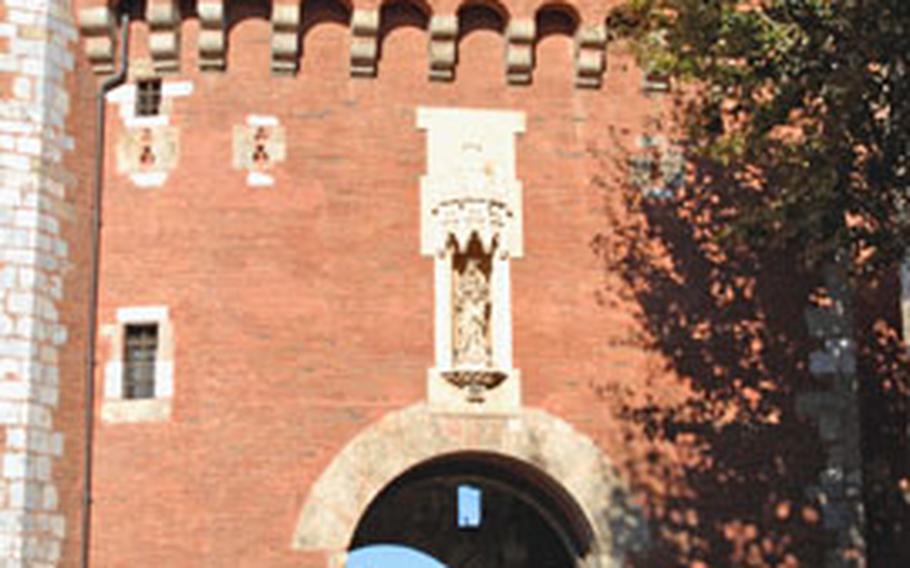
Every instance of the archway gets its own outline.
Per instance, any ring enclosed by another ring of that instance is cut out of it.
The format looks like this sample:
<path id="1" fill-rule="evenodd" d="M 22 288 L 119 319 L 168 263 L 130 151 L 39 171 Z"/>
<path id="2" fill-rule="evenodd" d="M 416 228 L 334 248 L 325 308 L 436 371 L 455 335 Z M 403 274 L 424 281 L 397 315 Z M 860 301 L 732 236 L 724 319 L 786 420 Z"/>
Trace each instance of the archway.
<path id="1" fill-rule="evenodd" d="M 351 552 L 382 544 L 393 544 L 427 552 L 450 568 L 523 568 L 531 565 L 541 568 L 566 568 L 582 565 L 592 546 L 592 535 L 579 508 L 554 480 L 530 465 L 501 455 L 463 452 L 439 457 L 417 465 L 390 483 L 372 502 L 358 524 L 350 545 Z"/>
<path id="2" fill-rule="evenodd" d="M 472 416 L 435 412 L 428 404 L 418 404 L 388 414 L 353 438 L 336 456 L 313 485 L 302 505 L 292 540 L 294 550 L 326 553 L 330 566 L 342 566 L 359 525 L 370 507 L 390 484 L 422 465 L 447 456 L 488 456 L 498 456 L 508 462 L 509 481 L 535 479 L 538 487 L 547 488 L 545 494 L 562 499 L 559 510 L 564 511 L 563 523 L 573 526 L 569 534 L 582 536 L 589 546 L 580 565 L 586 568 L 605 568 L 624 565 L 627 553 L 646 544 L 647 536 L 644 520 L 610 462 L 593 442 L 564 421 L 539 409 L 525 408 L 511 414 Z"/>

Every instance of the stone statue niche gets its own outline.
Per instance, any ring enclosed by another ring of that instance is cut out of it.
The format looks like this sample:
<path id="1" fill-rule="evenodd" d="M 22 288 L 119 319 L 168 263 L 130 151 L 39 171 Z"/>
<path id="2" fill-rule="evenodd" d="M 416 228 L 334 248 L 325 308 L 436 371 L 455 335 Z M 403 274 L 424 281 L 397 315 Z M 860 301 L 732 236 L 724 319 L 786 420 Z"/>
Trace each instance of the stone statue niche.
<path id="1" fill-rule="evenodd" d="M 452 315 L 452 356 L 453 370 L 443 374 L 448 381 L 468 391 L 468 400 L 472 402 L 483 402 L 483 391 L 496 387 L 507 376 L 495 366 L 493 354 L 493 297 L 491 288 L 494 252 L 496 248 L 496 241 L 492 240 L 487 251 L 474 232 L 466 245 L 460 248 L 455 238 L 451 239 L 448 247 L 452 265 Z"/>
<path id="2" fill-rule="evenodd" d="M 427 132 L 427 173 L 420 179 L 421 254 L 433 258 L 434 280 L 434 365 L 427 373 L 427 398 L 433 408 L 441 412 L 462 412 L 509 413 L 521 407 L 520 372 L 513 367 L 512 346 L 511 261 L 523 257 L 522 185 L 516 178 L 515 137 L 525 129 L 525 114 L 511 111 L 418 107 L 417 126 Z"/>
<path id="3" fill-rule="evenodd" d="M 453 245 L 452 261 L 453 351 L 453 361 L 455 369 L 490 369 L 493 363 L 492 354 L 492 337 L 491 326 L 492 306 L 491 291 L 492 255 L 485 252 L 475 233 L 462 253 Z"/>

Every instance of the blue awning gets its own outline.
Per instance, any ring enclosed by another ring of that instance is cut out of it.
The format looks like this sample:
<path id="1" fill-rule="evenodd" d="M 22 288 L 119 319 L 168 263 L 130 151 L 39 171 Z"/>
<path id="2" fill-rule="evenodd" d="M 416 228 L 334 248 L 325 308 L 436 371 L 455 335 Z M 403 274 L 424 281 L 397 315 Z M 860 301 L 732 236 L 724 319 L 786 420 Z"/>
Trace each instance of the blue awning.
<path id="1" fill-rule="evenodd" d="M 348 554 L 346 568 L 447 568 L 445 565 L 426 554 L 411 548 L 397 545 L 372 545 L 355 550 Z"/>

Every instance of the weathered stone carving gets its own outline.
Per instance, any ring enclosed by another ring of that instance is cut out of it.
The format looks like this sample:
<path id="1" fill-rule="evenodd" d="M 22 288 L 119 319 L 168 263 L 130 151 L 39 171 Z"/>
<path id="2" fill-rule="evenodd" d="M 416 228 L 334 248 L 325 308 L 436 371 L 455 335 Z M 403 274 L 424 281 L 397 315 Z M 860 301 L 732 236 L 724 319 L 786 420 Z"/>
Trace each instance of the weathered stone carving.
<path id="1" fill-rule="evenodd" d="M 175 127 L 163 125 L 152 125 L 129 129 L 117 145 L 118 172 L 129 176 L 135 185 L 142 187 L 155 187 L 163 185 L 168 175 L 176 166 L 178 154 L 178 133 Z"/>
<path id="2" fill-rule="evenodd" d="M 107 7 L 82 8 L 78 14 L 79 25 L 81 33 L 85 36 L 85 51 L 94 73 L 99 74 L 108 74 L 114 71 L 115 31 L 115 21 L 112 11 Z"/>
<path id="3" fill-rule="evenodd" d="M 197 10 L 201 27 L 198 38 L 199 60 L 200 69 L 206 71 L 220 71 L 225 69 L 225 50 L 224 9 L 223 0 L 201 0 L 197 5 Z"/>
<path id="4" fill-rule="evenodd" d="M 354 9 L 351 22 L 352 38 L 350 59 L 351 75 L 355 77 L 371 77 L 376 76 L 378 52 L 378 38 L 380 18 L 380 12 L 376 10 Z"/>
<path id="5" fill-rule="evenodd" d="M 492 363 L 490 340 L 490 324 L 491 306 L 490 289 L 487 276 L 481 269 L 478 259 L 468 258 L 461 270 L 455 269 L 452 274 L 455 282 L 454 307 L 454 340 L 453 358 L 456 367 L 469 367 L 488 368 Z"/>
<path id="6" fill-rule="evenodd" d="M 233 136 L 233 165 L 235 169 L 247 171 L 247 184 L 251 186 L 269 186 L 274 184 L 274 179 L 270 172 L 276 164 L 284 161 L 286 156 L 285 133 L 277 118 L 272 116 L 254 116 L 248 116 L 245 124 L 235 126 Z"/>
<path id="7" fill-rule="evenodd" d="M 511 323 L 509 271 L 510 258 L 522 256 L 521 185 L 515 178 L 514 136 L 524 128 L 523 114 L 509 112 L 421 108 L 418 112 L 418 125 L 429 131 L 428 173 L 421 181 L 422 251 L 436 260 L 436 367 L 429 372 L 430 403 L 451 408 L 465 403 L 503 410 L 517 407 L 520 399 L 518 372 L 512 368 Z"/>
<path id="8" fill-rule="evenodd" d="M 602 76 L 605 70 L 605 55 L 607 40 L 607 33 L 605 25 L 584 25 L 579 27 L 576 33 L 575 76 L 575 83 L 577 87 L 586 88 L 600 88 L 602 81 Z"/>
<path id="9" fill-rule="evenodd" d="M 430 34 L 429 57 L 429 79 L 434 80 L 450 81 L 454 78 L 457 53 L 458 19 L 456 15 L 436 15 L 431 18 L 429 29 Z"/>
<path id="10" fill-rule="evenodd" d="M 271 68 L 273 73 L 279 75 L 292 75 L 298 70 L 300 45 L 299 30 L 301 19 L 301 9 L 299 1 L 292 3 L 276 3 L 272 9 L 272 26 L 271 47 L 272 55 Z"/>
<path id="11" fill-rule="evenodd" d="M 536 30 L 535 20 L 528 18 L 522 19 L 514 19 L 510 21 L 506 31 L 506 36 L 508 43 L 506 58 L 507 81 L 511 84 L 519 85 L 530 84 L 534 63 L 534 45 Z"/>
<path id="12" fill-rule="evenodd" d="M 150 27 L 149 44 L 149 49 L 153 62 L 154 68 L 157 73 L 164 73 L 175 72 L 179 70 L 180 25 L 181 21 L 178 3 L 174 0 L 157 0 L 148 4 L 146 12 L 146 19 Z"/>
<path id="13" fill-rule="evenodd" d="M 466 392 L 466 400 L 470 403 L 483 403 L 486 399 L 487 392 L 493 390 L 508 378 L 508 374 L 503 371 L 475 369 L 457 369 L 450 371 L 444 371 L 440 374 L 445 380 Z"/>
<path id="14" fill-rule="evenodd" d="M 467 129 L 461 133 L 456 144 L 451 144 L 454 155 L 445 177 L 434 181 L 434 191 L 425 193 L 427 211 L 434 219 L 425 221 L 436 227 L 436 231 L 431 235 L 426 235 L 425 247 L 434 249 L 438 254 L 443 254 L 453 238 L 459 250 L 466 250 L 471 238 L 476 236 L 486 251 L 492 251 L 494 238 L 498 240 L 497 252 L 504 258 L 513 255 L 521 256 L 521 238 L 520 185 L 512 178 L 494 154 L 497 150 L 484 143 L 485 133 L 477 129 Z"/>

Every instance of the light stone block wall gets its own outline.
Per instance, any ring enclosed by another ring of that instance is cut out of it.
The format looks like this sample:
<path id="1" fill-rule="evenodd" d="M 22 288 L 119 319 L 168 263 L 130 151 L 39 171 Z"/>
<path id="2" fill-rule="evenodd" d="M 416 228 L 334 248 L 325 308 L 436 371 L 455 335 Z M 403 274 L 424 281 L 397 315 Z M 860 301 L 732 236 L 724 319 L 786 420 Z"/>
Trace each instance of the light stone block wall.
<path id="1" fill-rule="evenodd" d="M 0 487 L 0 565 L 7 567 L 54 567 L 59 561 L 66 528 L 52 476 L 54 464 L 63 453 L 64 441 L 54 424 L 60 377 L 57 354 L 68 339 L 68 330 L 60 322 L 59 309 L 64 297 L 63 284 L 70 244 L 63 239 L 61 229 L 71 208 L 65 201 L 67 191 L 73 191 L 73 176 L 64 169 L 63 157 L 74 149 L 74 140 L 65 130 L 71 102 L 64 82 L 74 67 L 73 45 L 77 37 L 68 0 L 4 0 L 5 21 L 0 22 L 0 32 L 7 50 L 0 54 L 0 73 L 12 86 L 0 101 L 0 424 L 5 430 Z"/>
<path id="2" fill-rule="evenodd" d="M 817 483 L 806 491 L 821 507 L 824 526 L 833 536 L 833 543 L 826 552 L 824 568 L 861 568 L 865 566 L 864 515 L 862 493 L 862 457 L 860 445 L 860 429 L 859 378 L 857 374 L 854 318 L 854 304 L 846 270 L 832 262 L 824 269 L 824 281 L 831 304 L 823 306 L 813 306 L 807 309 L 805 315 L 810 334 L 820 344 L 820 348 L 810 354 L 810 373 L 826 383 L 828 388 L 813 392 L 802 393 L 797 400 L 797 411 L 815 420 L 826 457 L 826 467 L 820 472 Z"/>

